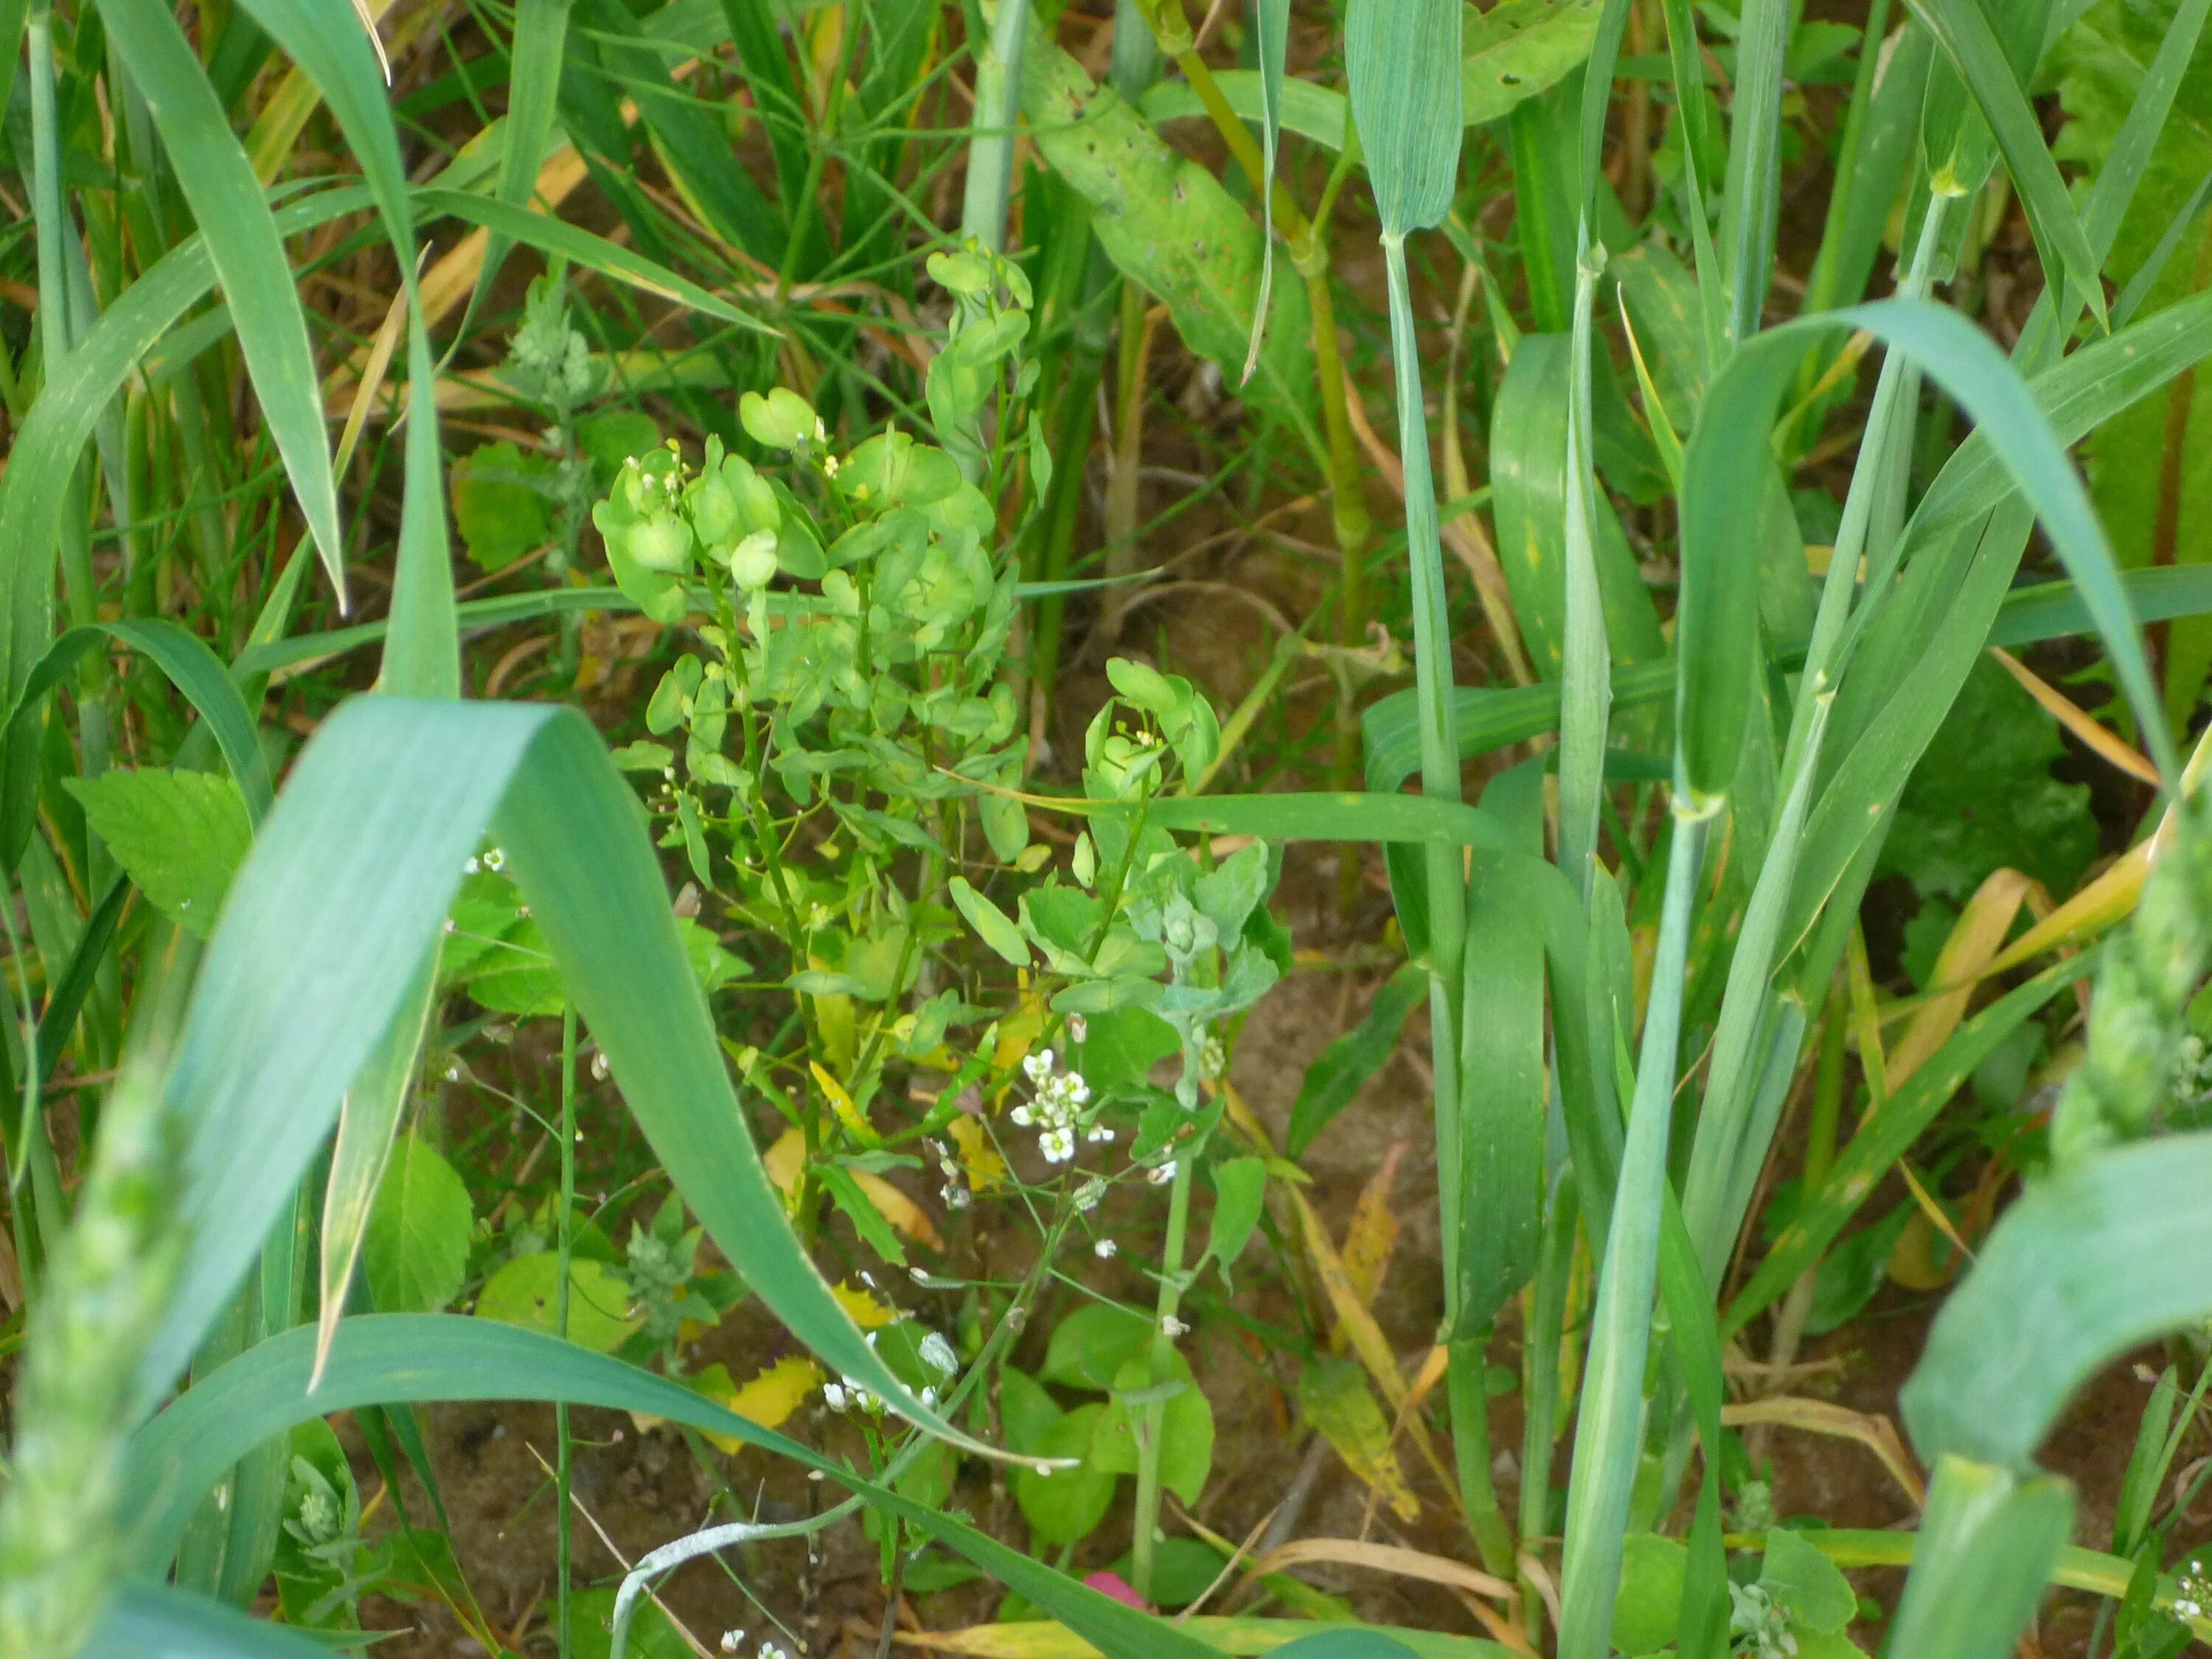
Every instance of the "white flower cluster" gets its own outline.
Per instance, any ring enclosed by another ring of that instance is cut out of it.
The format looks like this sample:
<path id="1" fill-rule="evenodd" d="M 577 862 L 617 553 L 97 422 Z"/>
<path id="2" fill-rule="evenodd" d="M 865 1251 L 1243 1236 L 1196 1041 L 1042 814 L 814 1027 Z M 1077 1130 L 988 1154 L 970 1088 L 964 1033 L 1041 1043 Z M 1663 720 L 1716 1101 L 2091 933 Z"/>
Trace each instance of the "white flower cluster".
<path id="1" fill-rule="evenodd" d="M 2189 1562 L 2187 1571 L 2179 1577 L 2171 1609 L 2174 1617 L 2185 1620 L 2195 1620 L 2204 1616 L 2207 1604 L 2212 1602 L 2212 1579 L 2205 1576 L 2201 1559 L 2193 1559 Z"/>
<path id="2" fill-rule="evenodd" d="M 1079 1072 L 1056 1072 L 1054 1051 L 1046 1048 L 1024 1058 L 1023 1068 L 1036 1092 L 1031 1101 L 1016 1107 L 1010 1115 L 1016 1126 L 1038 1128 L 1038 1147 L 1048 1162 L 1061 1164 L 1072 1161 L 1076 1152 L 1076 1132 L 1079 1115 L 1091 1099 L 1090 1089 Z M 1111 1141 L 1115 1132 L 1100 1125 L 1092 1125 L 1085 1137 L 1093 1142 Z"/>
<path id="3" fill-rule="evenodd" d="M 735 1656 L 740 1653 L 746 1632 L 741 1628 L 724 1631 L 719 1644 L 720 1652 L 726 1655 Z M 763 1640 L 757 1650 L 756 1659 L 790 1659 L 787 1650 L 771 1640 Z"/>

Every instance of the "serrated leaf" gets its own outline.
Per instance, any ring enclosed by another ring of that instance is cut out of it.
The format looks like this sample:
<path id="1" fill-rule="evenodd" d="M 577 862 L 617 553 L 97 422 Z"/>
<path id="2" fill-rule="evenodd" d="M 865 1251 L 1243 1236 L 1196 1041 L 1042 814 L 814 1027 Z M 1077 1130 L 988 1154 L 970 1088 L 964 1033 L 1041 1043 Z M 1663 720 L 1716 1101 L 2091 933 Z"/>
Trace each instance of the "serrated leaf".
<path id="1" fill-rule="evenodd" d="M 470 559 L 486 572 L 496 572 L 544 544 L 552 532 L 552 508 L 546 491 L 557 470 L 553 463 L 542 457 L 524 454 L 513 441 L 505 440 L 477 448 L 451 468 L 450 490 L 455 520 Z"/>
<path id="2" fill-rule="evenodd" d="M 176 924 L 203 940 L 212 937 L 226 893 L 251 844 L 252 831 L 241 792 L 229 778 L 209 773 L 143 769 L 109 771 L 94 779 L 64 780 L 93 828 L 142 892 Z"/>

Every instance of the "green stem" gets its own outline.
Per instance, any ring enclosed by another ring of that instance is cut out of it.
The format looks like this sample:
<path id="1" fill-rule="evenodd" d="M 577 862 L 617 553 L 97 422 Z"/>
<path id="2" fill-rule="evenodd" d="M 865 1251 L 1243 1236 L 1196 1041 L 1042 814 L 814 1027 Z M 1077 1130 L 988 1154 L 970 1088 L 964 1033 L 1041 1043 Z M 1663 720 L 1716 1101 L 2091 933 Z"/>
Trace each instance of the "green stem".
<path id="1" fill-rule="evenodd" d="M 1142 1601 L 1150 1601 L 1161 1492 L 1160 1467 L 1166 1402 L 1152 1400 L 1142 1407 L 1137 1433 L 1139 1458 L 1132 1548 L 1132 1586 Z M 1188 1226 L 1190 1189 L 1195 1158 L 1188 1147 L 1176 1159 L 1148 1381 L 1154 1388 L 1165 1380 L 1173 1364 L 1174 1344 L 1168 1324 L 1178 1313 L 1182 1285 L 1182 1265 Z M 1186 1043 L 1185 1076 L 1195 1078 L 1198 1060 Z"/>
<path id="2" fill-rule="evenodd" d="M 573 1212 L 575 1188 L 574 1146 L 576 1139 L 574 1101 L 577 1020 L 573 1003 L 563 1008 L 560 1089 L 560 1144 L 561 1197 L 557 1229 L 558 1261 L 555 1310 L 556 1335 L 566 1340 L 568 1328 L 573 1259 Z M 572 1441 L 568 1403 L 556 1404 L 556 1586 L 557 1650 L 559 1659 L 569 1659 L 571 1638 L 572 1488 Z"/>
<path id="3" fill-rule="evenodd" d="M 1511 1531 L 1497 1494 L 1492 1471 L 1485 1343 L 1474 1340 L 1452 1344 L 1448 1376 L 1448 1393 L 1461 1497 L 1486 1570 L 1495 1576 L 1510 1579 L 1516 1574 L 1516 1552 Z"/>

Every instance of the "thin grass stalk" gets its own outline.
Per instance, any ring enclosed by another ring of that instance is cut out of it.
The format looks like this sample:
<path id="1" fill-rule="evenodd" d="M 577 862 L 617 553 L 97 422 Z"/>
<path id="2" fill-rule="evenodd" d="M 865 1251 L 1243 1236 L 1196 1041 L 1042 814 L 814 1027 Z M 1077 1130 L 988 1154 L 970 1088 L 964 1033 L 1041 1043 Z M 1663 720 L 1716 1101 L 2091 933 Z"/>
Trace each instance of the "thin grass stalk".
<path id="1" fill-rule="evenodd" d="M 562 1012 L 560 1088 L 560 1208 L 558 1212 L 555 1333 L 565 1341 L 568 1332 L 574 1253 L 574 1209 L 575 1188 L 575 1092 L 578 1019 L 573 1005 L 564 1002 Z M 573 1443 L 568 1405 L 564 1401 L 556 1405 L 556 1604 L 558 1659 L 570 1659 L 573 1628 L 572 1590 L 573 1535 Z"/>
<path id="2" fill-rule="evenodd" d="M 1598 830 L 1611 700 L 1611 662 L 1595 557 L 1596 485 L 1592 463 L 1591 355 L 1594 296 L 1605 258 L 1603 248 L 1590 246 L 1587 216 L 1580 226 L 1574 311 L 1567 436 L 1565 597 L 1566 623 L 1561 675 L 1559 860 L 1587 903 L 1596 871 Z"/>
<path id="3" fill-rule="evenodd" d="M 1720 803 L 1696 808 L 1679 763 L 1673 809 L 1674 830 L 1651 986 L 1624 1152 L 1599 1279 L 1573 1452 L 1564 1549 L 1559 1659 L 1606 1659 L 1641 1438 L 1644 1377 L 1650 1346 L 1689 932 L 1707 829 Z"/>
<path id="4" fill-rule="evenodd" d="M 1151 1400 L 1143 1405 L 1135 1427 L 1139 1462 L 1133 1504 L 1131 1582 L 1140 1600 L 1151 1601 L 1162 1493 L 1161 1462 L 1165 1400 Z M 1177 1159 L 1171 1183 L 1170 1210 L 1164 1243 L 1151 1358 L 1151 1382 L 1155 1388 L 1165 1380 L 1173 1356 L 1173 1339 L 1168 1333 L 1179 1309 L 1194 1158 L 1186 1156 Z M 1183 1074 L 1194 1091 L 1200 1060 L 1193 1045 L 1186 1045 Z"/>

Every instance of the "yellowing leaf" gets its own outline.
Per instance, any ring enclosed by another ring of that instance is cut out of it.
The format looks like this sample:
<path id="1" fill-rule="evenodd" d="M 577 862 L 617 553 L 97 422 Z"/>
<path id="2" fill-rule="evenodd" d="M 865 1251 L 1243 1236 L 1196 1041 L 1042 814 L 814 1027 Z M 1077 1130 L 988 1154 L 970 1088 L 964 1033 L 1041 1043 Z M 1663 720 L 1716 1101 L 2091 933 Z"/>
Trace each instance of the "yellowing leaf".
<path id="1" fill-rule="evenodd" d="M 783 1196 L 787 1206 L 794 1200 L 805 1156 L 803 1136 L 795 1127 L 786 1130 L 762 1157 L 763 1167 L 772 1182 Z"/>
<path id="2" fill-rule="evenodd" d="M 777 1429 L 792 1417 L 823 1380 L 823 1374 L 811 1360 L 802 1355 L 788 1355 L 740 1386 L 734 1385 L 726 1367 L 717 1363 L 704 1369 L 691 1382 L 696 1392 L 765 1429 Z M 732 1437 L 709 1433 L 705 1437 L 724 1454 L 735 1454 L 744 1443 Z"/>
<path id="3" fill-rule="evenodd" d="M 939 1250 L 944 1248 L 942 1238 L 927 1213 L 890 1181 L 869 1172 L 856 1169 L 850 1171 L 856 1183 L 889 1224 L 902 1234 Z"/>
<path id="4" fill-rule="evenodd" d="M 1001 1073 L 1011 1073 L 1029 1052 L 1045 1026 L 1046 1012 L 1042 997 L 1031 991 L 1016 1011 L 999 1022 L 997 1041 L 994 1054 L 994 1069 Z"/>
<path id="5" fill-rule="evenodd" d="M 1009 1172 L 1007 1164 L 994 1146 L 980 1123 L 962 1113 L 951 1118 L 947 1130 L 957 1147 L 961 1164 L 972 1189 L 978 1193 L 987 1192 L 1003 1183 Z"/>
<path id="6" fill-rule="evenodd" d="M 854 1322 L 864 1331 L 879 1329 L 896 1322 L 900 1316 L 897 1311 L 883 1304 L 866 1290 L 842 1282 L 833 1287 L 833 1294 Z"/>
<path id="7" fill-rule="evenodd" d="M 1358 1364 L 1345 1360 L 1324 1358 L 1308 1365 L 1299 1379 L 1299 1404 L 1308 1421 L 1336 1449 L 1353 1474 L 1378 1492 L 1402 1520 L 1412 1521 L 1420 1510 L 1392 1446 L 1389 1424 Z"/>
<path id="8" fill-rule="evenodd" d="M 840 1121 L 865 1146 L 874 1146 L 882 1145 L 880 1134 L 873 1128 L 842 1084 L 817 1060 L 810 1063 L 811 1073 Z"/>
<path id="9" fill-rule="evenodd" d="M 1398 1235 L 1398 1222 L 1390 1200 L 1398 1168 L 1408 1144 L 1401 1139 L 1391 1146 L 1383 1164 L 1363 1189 L 1349 1224 L 1341 1253 L 1344 1272 L 1364 1303 L 1372 1305 L 1384 1279 Z"/>

